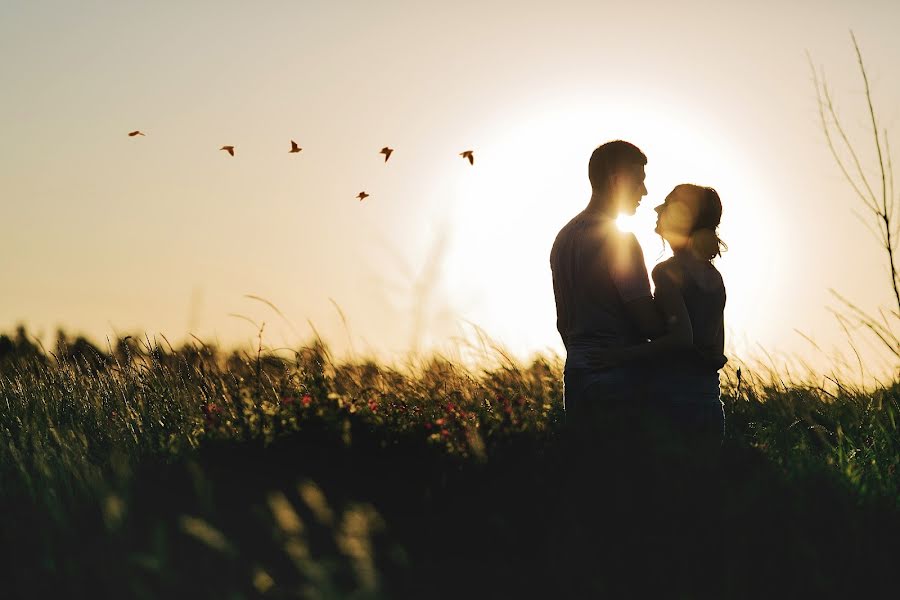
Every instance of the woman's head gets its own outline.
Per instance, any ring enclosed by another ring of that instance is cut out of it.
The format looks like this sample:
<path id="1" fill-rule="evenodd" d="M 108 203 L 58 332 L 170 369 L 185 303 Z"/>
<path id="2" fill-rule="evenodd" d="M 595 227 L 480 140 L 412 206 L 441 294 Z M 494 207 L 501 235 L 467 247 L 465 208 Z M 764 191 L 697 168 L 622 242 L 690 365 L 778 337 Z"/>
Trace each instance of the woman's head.
<path id="1" fill-rule="evenodd" d="M 712 187 L 704 187 L 691 184 L 682 184 L 675 187 L 666 198 L 664 203 L 655 209 L 658 215 L 656 230 L 670 245 L 676 251 L 690 248 L 699 256 L 708 260 L 720 255 L 725 245 L 718 237 L 716 230 L 721 219 L 722 207 L 718 193 Z"/>

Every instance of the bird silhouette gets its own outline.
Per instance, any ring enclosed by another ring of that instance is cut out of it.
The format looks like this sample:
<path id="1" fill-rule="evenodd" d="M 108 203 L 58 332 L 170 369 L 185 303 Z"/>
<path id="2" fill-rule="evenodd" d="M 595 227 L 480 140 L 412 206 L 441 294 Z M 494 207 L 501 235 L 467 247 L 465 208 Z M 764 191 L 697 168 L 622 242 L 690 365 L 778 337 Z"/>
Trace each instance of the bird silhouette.
<path id="1" fill-rule="evenodd" d="M 470 162 L 470 166 L 474 164 L 474 158 L 473 151 L 471 150 L 467 150 L 465 151 L 460 153 L 459 155 L 464 158 L 466 159 Z"/>
<path id="2" fill-rule="evenodd" d="M 378 153 L 386 155 L 385 156 L 384 162 L 386 163 L 394 150 L 391 148 L 387 147 L 383 147 L 380 151 L 381 152 Z"/>
<path id="3" fill-rule="evenodd" d="M 301 151 L 302 150 L 292 139 L 291 142 L 291 148 L 288 153 L 297 153 Z"/>
<path id="4" fill-rule="evenodd" d="M 139 136 L 137 135 L 144 136 L 146 135 L 142 132 L 138 130 L 134 130 L 136 131 L 132 131 L 127 134 L 130 137 Z"/>
<path id="5" fill-rule="evenodd" d="M 370 196 L 370 194 L 368 194 L 364 191 L 362 191 L 355 197 L 357 198 L 361 201 Z"/>
<path id="6" fill-rule="evenodd" d="M 224 146 L 219 150 L 224 150 L 228 152 L 231 156 L 234 156 L 234 146 Z"/>

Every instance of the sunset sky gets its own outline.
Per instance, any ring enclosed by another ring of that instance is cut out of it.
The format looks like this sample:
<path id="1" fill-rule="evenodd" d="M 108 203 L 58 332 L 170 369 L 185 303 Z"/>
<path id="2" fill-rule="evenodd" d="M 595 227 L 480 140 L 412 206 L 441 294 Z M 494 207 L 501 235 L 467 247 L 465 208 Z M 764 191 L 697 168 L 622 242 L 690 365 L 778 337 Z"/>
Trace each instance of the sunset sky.
<path id="1" fill-rule="evenodd" d="M 863 212 L 824 144 L 806 51 L 823 67 L 845 125 L 867 166 L 875 165 L 863 90 L 849 33 L 854 30 L 866 61 L 880 123 L 900 150 L 899 1 L 724 2 L 466 1 L 69 2 L 4 0 L 0 7 L 0 192 L 4 234 L 0 243 L 0 332 L 22 323 L 51 341 L 58 326 L 103 342 L 117 333 L 163 333 L 174 343 L 194 334 L 226 345 L 250 343 L 257 331 L 235 313 L 264 323 L 269 346 L 297 346 L 311 338 L 311 322 L 336 351 L 397 357 L 410 348 L 453 345 L 476 325 L 523 358 L 536 351 L 564 352 L 557 331 L 548 256 L 554 235 L 589 200 L 588 157 L 599 143 L 622 137 L 648 154 L 646 197 L 632 223 L 649 267 L 665 257 L 651 211 L 678 182 L 715 186 L 724 201 L 721 235 L 730 249 L 717 263 L 728 289 L 727 344 L 731 357 L 802 357 L 825 373 L 836 350 L 852 357 L 846 337 L 829 308 L 841 308 L 828 291 L 832 287 L 871 311 L 894 302 L 881 249 L 853 211 Z M 873 372 L 896 367 L 861 336 L 858 343 Z M 263 297 L 279 308 L 289 322 L 246 294 Z M 396 149 L 386 165 L 378 151 L 386 145 Z M 795 329 L 814 339 L 825 352 L 818 352 Z M 474 149 L 474 167 L 458 155 Z M 304 151 L 288 154 L 292 138 Z M 235 145 L 234 158 L 218 148 Z"/>

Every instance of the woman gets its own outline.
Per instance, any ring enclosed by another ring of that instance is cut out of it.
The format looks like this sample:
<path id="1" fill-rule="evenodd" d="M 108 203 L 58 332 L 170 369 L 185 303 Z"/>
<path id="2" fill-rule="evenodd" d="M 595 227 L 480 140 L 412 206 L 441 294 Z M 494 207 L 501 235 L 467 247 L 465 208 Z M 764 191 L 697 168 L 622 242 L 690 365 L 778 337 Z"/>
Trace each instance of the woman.
<path id="1" fill-rule="evenodd" d="M 726 247 L 716 233 L 722 214 L 721 201 L 715 189 L 689 184 L 675 186 L 662 205 L 655 208 L 658 215 L 656 231 L 672 248 L 674 256 L 654 267 L 652 275 L 656 287 L 654 298 L 667 323 L 667 333 L 649 343 L 630 347 L 598 356 L 597 364 L 607 366 L 625 361 L 648 364 L 653 375 L 650 388 L 656 404 L 678 429 L 692 441 L 714 441 L 720 443 L 724 432 L 724 414 L 720 396 L 718 371 L 725 365 L 723 312 L 726 296 L 723 279 L 711 261 Z"/>

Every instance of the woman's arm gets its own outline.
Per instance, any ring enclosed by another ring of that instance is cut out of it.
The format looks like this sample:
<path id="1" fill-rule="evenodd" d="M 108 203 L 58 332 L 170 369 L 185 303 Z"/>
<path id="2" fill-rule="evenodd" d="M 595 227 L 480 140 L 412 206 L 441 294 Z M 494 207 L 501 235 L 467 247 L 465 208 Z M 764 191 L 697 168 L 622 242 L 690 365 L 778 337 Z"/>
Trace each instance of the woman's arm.
<path id="1" fill-rule="evenodd" d="M 657 284 L 655 300 L 664 317 L 667 329 L 666 333 L 650 342 L 625 348 L 623 354 L 623 360 L 627 362 L 649 359 L 672 352 L 689 348 L 693 345 L 693 333 L 689 315 L 680 289 L 673 285 L 665 284 L 661 285 Z"/>
<path id="2" fill-rule="evenodd" d="M 666 321 L 666 332 L 650 342 L 619 349 L 604 350 L 592 355 L 592 366 L 607 367 L 624 363 L 646 361 L 673 352 L 690 348 L 693 344 L 693 333 L 689 315 L 680 289 L 674 276 L 659 265 L 653 270 L 653 278 L 656 285 L 655 303 Z"/>

